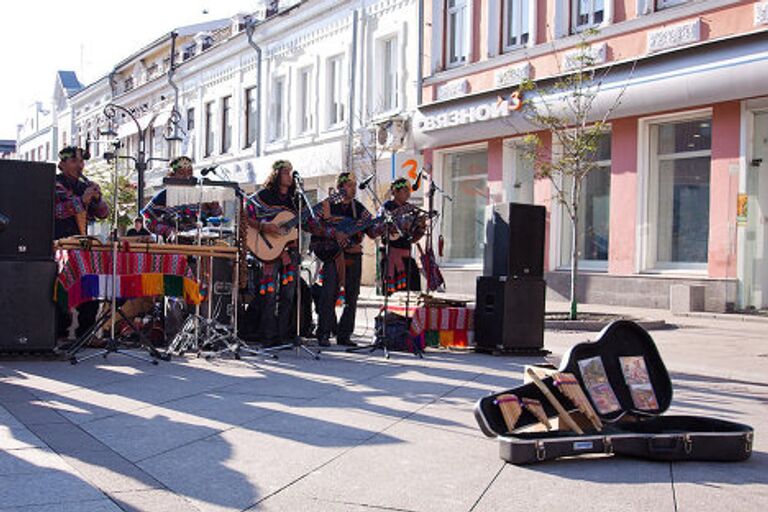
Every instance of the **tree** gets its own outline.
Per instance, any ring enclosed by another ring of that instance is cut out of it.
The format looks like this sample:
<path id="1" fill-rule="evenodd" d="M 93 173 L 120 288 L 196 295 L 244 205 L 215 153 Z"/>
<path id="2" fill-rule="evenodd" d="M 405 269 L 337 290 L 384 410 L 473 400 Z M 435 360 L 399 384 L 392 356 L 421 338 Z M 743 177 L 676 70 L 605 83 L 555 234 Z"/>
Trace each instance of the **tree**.
<path id="1" fill-rule="evenodd" d="M 599 48 L 589 42 L 599 33 L 593 29 L 583 32 L 579 44 L 565 56 L 565 68 L 547 85 L 541 85 L 527 79 L 521 83 L 519 91 L 523 97 L 522 112 L 524 117 L 538 132 L 525 136 L 522 148 L 523 156 L 533 163 L 536 179 L 548 179 L 553 189 L 553 198 L 564 210 L 570 220 L 572 242 L 570 258 L 570 319 L 575 320 L 577 316 L 577 292 L 579 261 L 579 215 L 583 184 L 590 173 L 597 167 L 596 158 L 599 143 L 606 131 L 607 121 L 619 106 L 626 87 L 626 83 L 617 91 L 614 101 L 595 103 L 612 67 L 599 67 L 601 52 L 605 52 L 605 47 Z M 552 139 L 546 140 L 540 136 L 541 131 L 550 134 Z M 558 151 L 554 153 L 555 145 Z"/>
<path id="2" fill-rule="evenodd" d="M 118 173 L 118 193 L 117 198 L 118 228 L 126 228 L 133 225 L 133 220 L 136 216 L 137 187 L 136 184 L 131 182 L 129 177 L 119 170 Z M 113 165 L 106 162 L 100 162 L 89 168 L 89 174 L 91 179 L 100 186 L 102 193 L 102 197 L 110 207 L 110 215 L 105 221 L 111 224 L 113 217 L 113 212 L 111 211 L 114 206 L 114 174 L 115 170 Z M 126 165 L 121 162 L 118 167 Z"/>

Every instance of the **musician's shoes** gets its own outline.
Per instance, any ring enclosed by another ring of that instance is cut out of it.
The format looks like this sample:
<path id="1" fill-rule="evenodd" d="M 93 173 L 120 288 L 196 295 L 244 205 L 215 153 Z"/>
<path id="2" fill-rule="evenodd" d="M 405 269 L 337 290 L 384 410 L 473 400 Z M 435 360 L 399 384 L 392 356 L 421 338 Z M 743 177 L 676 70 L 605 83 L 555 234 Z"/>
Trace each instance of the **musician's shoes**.
<path id="1" fill-rule="evenodd" d="M 325 336 L 323 336 L 318 338 L 318 345 L 322 347 L 330 347 L 331 345 L 330 340 L 329 342 L 329 337 Z"/>
<path id="2" fill-rule="evenodd" d="M 341 339 L 337 338 L 337 344 L 342 346 L 353 347 L 358 347 L 357 343 L 354 342 L 348 339 Z"/>

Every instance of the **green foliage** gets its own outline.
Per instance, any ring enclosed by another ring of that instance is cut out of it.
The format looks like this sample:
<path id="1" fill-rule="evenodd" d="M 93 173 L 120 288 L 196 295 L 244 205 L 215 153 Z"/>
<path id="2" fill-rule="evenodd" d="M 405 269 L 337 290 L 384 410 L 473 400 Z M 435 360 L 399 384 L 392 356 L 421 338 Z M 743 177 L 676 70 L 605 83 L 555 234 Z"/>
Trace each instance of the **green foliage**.
<path id="1" fill-rule="evenodd" d="M 119 174 L 118 179 L 117 201 L 118 223 L 118 228 L 126 228 L 133 225 L 133 220 L 136 216 L 137 186 L 130 181 L 129 177 Z M 88 177 L 100 186 L 102 193 L 102 198 L 106 201 L 110 208 L 110 217 L 106 219 L 108 223 L 112 221 L 112 209 L 114 206 L 114 167 L 105 163 L 101 163 L 88 169 Z"/>

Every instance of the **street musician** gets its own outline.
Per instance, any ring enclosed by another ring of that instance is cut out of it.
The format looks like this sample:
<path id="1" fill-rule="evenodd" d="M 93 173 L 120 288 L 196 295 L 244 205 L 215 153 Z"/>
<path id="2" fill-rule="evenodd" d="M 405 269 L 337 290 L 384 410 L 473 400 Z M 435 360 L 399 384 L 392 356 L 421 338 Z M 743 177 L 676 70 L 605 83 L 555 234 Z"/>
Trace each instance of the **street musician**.
<path id="1" fill-rule="evenodd" d="M 384 246 L 381 252 L 381 267 L 384 271 L 385 283 L 385 293 L 390 294 L 400 291 L 421 291 L 419 270 L 412 256 L 412 246 L 424 236 L 426 229 L 427 214 L 416 206 L 409 203 L 412 191 L 410 182 L 405 178 L 401 177 L 393 181 L 390 187 L 392 198 L 382 205 L 382 210 L 391 211 L 406 212 L 394 220 L 398 228 L 392 228 L 387 235 L 383 237 L 383 243 L 388 245 L 388 252 Z M 388 255 L 388 259 L 383 256 Z"/>

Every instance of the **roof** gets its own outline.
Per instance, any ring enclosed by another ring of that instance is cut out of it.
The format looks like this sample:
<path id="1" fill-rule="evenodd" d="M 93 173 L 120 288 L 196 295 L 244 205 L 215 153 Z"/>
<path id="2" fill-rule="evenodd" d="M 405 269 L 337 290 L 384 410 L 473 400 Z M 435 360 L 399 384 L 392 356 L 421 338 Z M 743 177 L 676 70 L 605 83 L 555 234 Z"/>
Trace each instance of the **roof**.
<path id="1" fill-rule="evenodd" d="M 66 91 L 68 96 L 70 96 L 81 89 L 82 89 L 83 85 L 79 81 L 74 71 L 65 71 L 61 70 L 57 72 L 58 74 L 58 78 L 62 86 Z"/>

